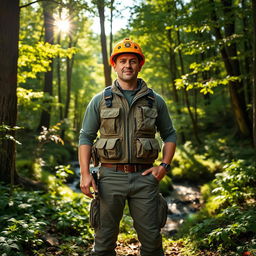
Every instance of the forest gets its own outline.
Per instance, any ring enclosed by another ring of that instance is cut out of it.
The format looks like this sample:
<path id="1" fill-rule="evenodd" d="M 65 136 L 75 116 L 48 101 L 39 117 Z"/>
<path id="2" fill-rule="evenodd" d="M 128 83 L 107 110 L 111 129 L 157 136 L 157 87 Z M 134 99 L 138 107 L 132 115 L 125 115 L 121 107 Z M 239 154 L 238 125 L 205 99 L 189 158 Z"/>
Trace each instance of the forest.
<path id="1" fill-rule="evenodd" d="M 116 42 L 128 37 L 137 42 L 142 48 L 146 61 L 140 74 L 150 87 L 164 97 L 178 136 L 177 149 L 169 172 L 160 183 L 160 192 L 167 198 L 171 198 L 178 185 L 196 188 L 200 196 L 194 200 L 198 208 L 184 217 L 176 230 L 163 229 L 163 242 L 166 256 L 237 256 L 256 255 L 256 16 L 256 0 L 135 0 L 129 1 L 109 0 L 1 0 L 0 5 L 0 256 L 47 256 L 53 255 L 72 256 L 89 255 L 93 242 L 93 231 L 89 224 L 89 214 L 90 200 L 79 190 L 78 139 L 86 107 L 93 97 L 117 78 L 109 63 L 109 57 Z M 117 251 L 119 256 L 138 255 L 139 244 L 127 208 L 121 223 Z M 120 29 L 114 29 L 122 19 L 127 23 Z M 185 198 L 183 204 L 192 203 Z M 95 32 L 95 21 L 99 30 Z M 154 163 L 159 164 L 162 156 Z M 173 210 L 169 210 L 170 217 Z"/>

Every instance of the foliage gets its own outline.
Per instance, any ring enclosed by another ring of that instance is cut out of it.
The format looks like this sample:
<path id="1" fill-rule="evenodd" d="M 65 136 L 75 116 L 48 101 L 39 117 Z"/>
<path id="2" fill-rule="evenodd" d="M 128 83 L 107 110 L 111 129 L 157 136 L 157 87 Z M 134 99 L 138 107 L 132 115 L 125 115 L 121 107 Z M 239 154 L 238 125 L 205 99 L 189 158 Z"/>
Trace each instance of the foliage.
<path id="1" fill-rule="evenodd" d="M 37 73 L 50 71 L 50 64 L 52 61 L 52 59 L 58 56 L 71 58 L 74 53 L 75 55 L 76 49 L 74 48 L 64 49 L 59 45 L 53 45 L 46 42 L 38 42 L 33 46 L 20 43 L 19 49 L 18 70 L 18 83 L 25 83 L 28 78 L 36 78 Z"/>
<path id="2" fill-rule="evenodd" d="M 14 132 L 18 130 L 23 129 L 21 127 L 17 126 L 12 127 L 8 125 L 4 124 L 3 124 L 1 125 L 0 126 L 0 141 L 3 140 L 9 140 L 15 142 L 16 144 L 20 144 L 20 142 L 13 136 L 13 132 Z"/>
<path id="3" fill-rule="evenodd" d="M 171 177 L 175 180 L 185 180 L 189 181 L 193 183 L 201 184 L 210 180 L 214 177 L 214 173 L 220 170 L 220 162 L 213 160 L 207 156 L 196 153 L 195 149 L 191 142 L 187 141 L 184 145 L 179 147 L 176 152 L 172 165 L 173 166 L 172 171 Z"/>
<path id="4" fill-rule="evenodd" d="M 59 194 L 45 193 L 38 191 L 27 191 L 17 188 L 10 195 L 10 188 L 1 185 L 0 190 L 0 213 L 1 217 L 0 228 L 0 251 L 9 255 L 29 255 L 38 251 L 47 246 L 48 243 L 46 237 L 51 236 L 56 237 L 60 248 L 65 247 L 65 243 L 72 242 L 74 246 L 86 247 L 88 242 L 92 240 L 92 234 L 89 228 L 88 219 L 88 201 L 80 194 L 71 193 L 68 197 L 64 194 Z"/>
<path id="5" fill-rule="evenodd" d="M 182 232 L 184 234 L 189 231 L 188 237 L 198 248 L 209 248 L 221 251 L 224 253 L 228 250 L 234 253 L 239 253 L 239 255 L 246 250 L 251 250 L 256 248 L 256 227 L 255 223 L 256 213 L 256 205 L 255 201 L 256 193 L 255 185 L 256 179 L 256 167 L 250 161 L 238 160 L 225 165 L 223 172 L 216 174 L 216 178 L 206 187 L 205 185 L 203 190 L 206 202 L 205 207 L 196 215 L 192 218 L 188 219 Z"/>
<path id="6" fill-rule="evenodd" d="M 252 163 L 242 160 L 238 160 L 224 166 L 224 172 L 216 174 L 216 178 L 213 182 L 216 187 L 212 192 L 213 194 L 217 195 L 216 199 L 217 198 L 222 200 L 230 205 L 240 205 L 244 203 L 251 198 L 255 198 L 256 194 L 256 167 Z"/>
<path id="7" fill-rule="evenodd" d="M 160 192 L 161 192 L 163 196 L 168 196 L 173 188 L 172 183 L 172 179 L 167 175 L 160 181 L 159 186 Z"/>

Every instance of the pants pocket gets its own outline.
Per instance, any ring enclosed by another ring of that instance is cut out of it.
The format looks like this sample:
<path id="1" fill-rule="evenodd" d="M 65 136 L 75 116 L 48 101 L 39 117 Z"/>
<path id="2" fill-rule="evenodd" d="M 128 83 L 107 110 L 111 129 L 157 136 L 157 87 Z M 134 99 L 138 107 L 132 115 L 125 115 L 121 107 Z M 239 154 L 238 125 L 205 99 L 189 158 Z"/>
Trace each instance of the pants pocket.
<path id="1" fill-rule="evenodd" d="M 162 228 L 165 226 L 167 220 L 168 206 L 167 202 L 163 196 L 159 192 L 158 201 L 158 215 L 159 227 Z"/>

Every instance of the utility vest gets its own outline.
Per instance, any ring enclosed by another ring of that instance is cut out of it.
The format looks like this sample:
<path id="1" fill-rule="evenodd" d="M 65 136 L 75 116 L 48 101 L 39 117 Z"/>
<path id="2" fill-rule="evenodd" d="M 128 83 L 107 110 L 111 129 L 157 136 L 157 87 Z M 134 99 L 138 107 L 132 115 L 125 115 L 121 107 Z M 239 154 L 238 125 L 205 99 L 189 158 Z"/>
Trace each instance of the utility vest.
<path id="1" fill-rule="evenodd" d="M 94 163 L 98 166 L 98 162 L 105 163 L 121 163 L 152 164 L 158 157 L 160 150 L 159 143 L 155 137 L 156 129 L 156 119 L 158 115 L 157 110 L 156 102 L 153 91 L 147 87 L 143 81 L 142 83 L 142 87 L 138 93 L 135 96 L 130 107 L 125 98 L 115 84 L 105 89 L 104 96 L 100 103 L 100 136 L 96 141 L 93 147 L 92 155 L 94 159 Z"/>

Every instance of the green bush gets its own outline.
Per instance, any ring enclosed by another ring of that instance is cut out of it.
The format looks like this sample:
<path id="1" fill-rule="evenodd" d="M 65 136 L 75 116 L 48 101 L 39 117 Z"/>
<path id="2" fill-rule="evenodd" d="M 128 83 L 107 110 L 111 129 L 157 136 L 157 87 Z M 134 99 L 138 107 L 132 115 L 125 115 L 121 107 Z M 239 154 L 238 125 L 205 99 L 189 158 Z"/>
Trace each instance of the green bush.
<path id="1" fill-rule="evenodd" d="M 170 195 L 171 191 L 173 190 L 172 181 L 170 177 L 166 175 L 160 182 L 159 186 L 160 192 L 161 192 L 163 196 L 167 196 Z"/>
<path id="2" fill-rule="evenodd" d="M 32 177 L 34 178 L 33 161 L 32 159 L 20 159 L 16 161 L 16 166 L 18 173 L 22 175 L 23 176 L 28 177 Z"/>
<path id="3" fill-rule="evenodd" d="M 191 228 L 189 235 L 191 240 L 192 240 L 198 245 L 202 248 L 211 248 L 217 250 L 235 250 L 239 252 L 247 243 L 247 247 L 252 247 L 252 242 L 256 240 L 256 222 L 255 224 L 256 214 L 255 207 L 247 208 L 245 209 L 233 206 L 225 209 L 222 213 L 218 215 L 214 218 L 208 219 L 203 220 L 202 222 Z M 251 243 L 251 245 L 249 245 L 248 239 Z"/>
<path id="4" fill-rule="evenodd" d="M 191 142 L 187 141 L 184 146 L 179 147 L 176 151 L 174 159 L 172 163 L 173 168 L 172 169 L 172 177 L 174 181 L 186 180 L 197 184 L 202 184 L 209 181 L 213 179 L 216 172 L 220 170 L 221 163 L 217 161 L 213 161 L 211 158 L 207 158 L 205 155 L 201 155 L 197 153 Z"/>
<path id="5" fill-rule="evenodd" d="M 0 186 L 0 214 L 1 218 L 0 225 L 0 251 L 10 256 L 15 255 L 30 255 L 34 252 L 42 248 L 47 246 L 45 239 L 45 234 L 52 234 L 57 236 L 61 244 L 72 241 L 76 244 L 81 244 L 85 247 L 88 242 L 92 240 L 92 232 L 89 227 L 88 213 L 89 207 L 87 199 L 81 194 L 74 193 L 69 197 L 59 194 L 44 193 L 39 191 L 24 191 L 20 188 L 16 188 L 11 192 L 9 188 L 4 186 Z"/>
<path id="6" fill-rule="evenodd" d="M 209 248 L 220 251 L 224 255 L 240 255 L 243 251 L 256 249 L 256 207 L 255 203 L 256 193 L 256 168 L 254 164 L 249 161 L 242 160 L 238 160 L 225 165 L 222 173 L 216 174 L 216 178 L 210 183 L 202 187 L 203 197 L 206 201 L 204 207 L 196 214 L 186 220 L 184 225 L 181 230 L 181 235 L 189 234 L 188 237 L 194 244 L 197 248 Z"/>

